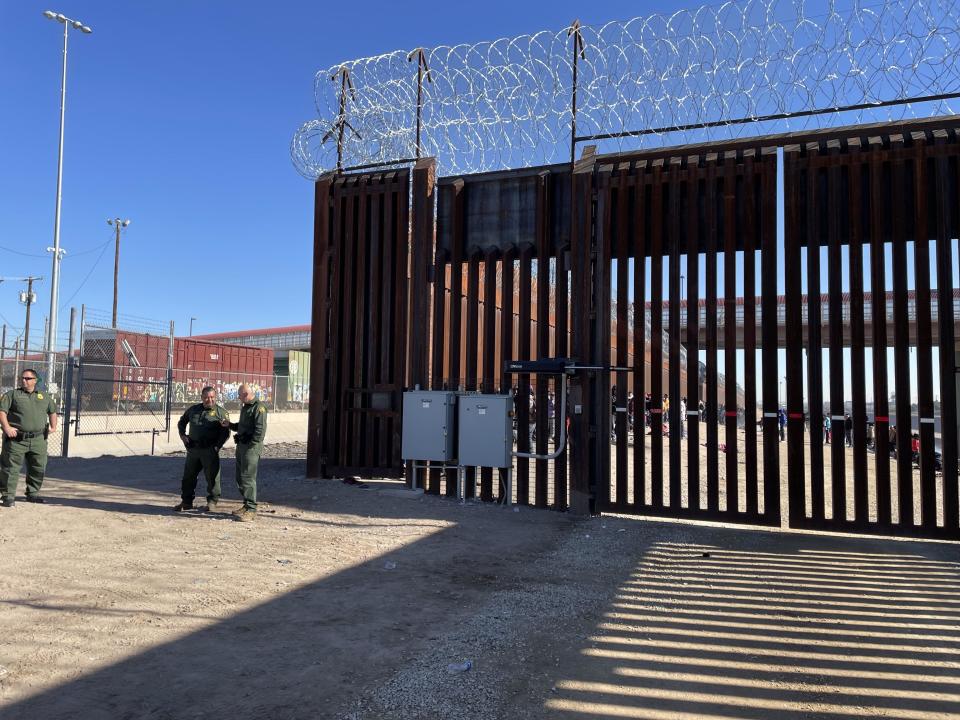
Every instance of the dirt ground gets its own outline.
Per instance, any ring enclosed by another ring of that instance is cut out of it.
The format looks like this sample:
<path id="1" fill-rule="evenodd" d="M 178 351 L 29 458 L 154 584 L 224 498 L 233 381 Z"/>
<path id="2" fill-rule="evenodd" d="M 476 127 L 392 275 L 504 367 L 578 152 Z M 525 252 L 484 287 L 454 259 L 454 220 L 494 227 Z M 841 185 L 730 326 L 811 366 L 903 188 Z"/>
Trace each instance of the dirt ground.
<path id="1" fill-rule="evenodd" d="M 224 463 L 224 513 L 175 515 L 181 456 L 51 460 L 43 505 L 21 503 L 0 513 L 0 715 L 4 720 L 230 718 L 240 719 L 545 718 L 960 718 L 960 557 L 956 545 L 819 535 L 609 517 L 578 519 L 559 513 L 451 501 L 412 493 L 395 483 L 370 483 L 368 488 L 303 480 L 302 449 L 285 447 L 261 463 L 261 515 L 255 523 L 237 524 L 226 515 L 238 505 L 231 459 Z M 465 673 L 447 667 L 470 660 Z"/>

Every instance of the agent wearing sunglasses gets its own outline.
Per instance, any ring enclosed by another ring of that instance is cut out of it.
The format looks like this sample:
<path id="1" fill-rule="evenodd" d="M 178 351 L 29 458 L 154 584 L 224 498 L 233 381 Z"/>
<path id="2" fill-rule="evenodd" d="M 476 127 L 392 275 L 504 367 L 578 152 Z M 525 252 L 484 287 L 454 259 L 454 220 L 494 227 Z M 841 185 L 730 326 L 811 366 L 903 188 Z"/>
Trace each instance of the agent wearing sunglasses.
<path id="1" fill-rule="evenodd" d="M 21 375 L 21 386 L 4 394 L 0 399 L 0 425 L 3 435 L 0 462 L 0 504 L 4 507 L 13 507 L 21 468 L 25 460 L 27 469 L 26 486 L 26 498 L 28 502 L 40 503 L 45 502 L 40 496 L 47 460 L 47 436 L 49 431 L 55 431 L 57 426 L 56 404 L 50 394 L 37 390 L 37 373 L 28 367 Z"/>

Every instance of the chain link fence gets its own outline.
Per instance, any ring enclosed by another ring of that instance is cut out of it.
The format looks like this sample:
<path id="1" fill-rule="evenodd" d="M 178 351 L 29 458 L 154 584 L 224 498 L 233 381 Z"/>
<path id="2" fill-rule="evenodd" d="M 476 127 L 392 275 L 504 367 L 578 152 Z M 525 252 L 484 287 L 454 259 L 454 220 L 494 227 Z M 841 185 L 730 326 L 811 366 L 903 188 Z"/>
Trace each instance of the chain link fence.
<path id="1" fill-rule="evenodd" d="M 20 386 L 20 375 L 26 367 L 37 371 L 39 392 L 52 394 L 58 407 L 59 420 L 57 430 L 48 437 L 49 456 L 94 457 L 104 455 L 141 455 L 182 451 L 176 424 L 186 409 L 200 401 L 201 390 L 208 385 L 217 391 L 217 402 L 225 407 L 236 421 L 240 411 L 239 390 L 241 383 L 250 386 L 270 411 L 266 444 L 271 454 L 305 458 L 309 393 L 309 353 L 291 352 L 288 373 L 257 372 L 219 367 L 198 369 L 183 360 L 188 354 L 173 352 L 177 342 L 189 345 L 191 339 L 174 337 L 173 324 L 129 316 L 118 316 L 118 327 L 112 327 L 112 314 L 84 308 L 72 347 L 68 331 L 52 356 L 44 351 L 39 338 L 24 351 L 21 333 L 12 327 L 3 335 L 14 342 L 0 345 L 0 395 Z M 177 356 L 186 367 L 178 367 Z"/>
<path id="2" fill-rule="evenodd" d="M 73 380 L 69 446 L 70 456 L 122 455 L 149 454 L 182 451 L 176 424 L 188 407 L 200 402 L 201 390 L 209 385 L 217 391 L 217 400 L 236 420 L 240 411 L 239 388 L 243 383 L 251 387 L 258 399 L 266 403 L 271 415 L 266 441 L 267 445 L 288 445 L 297 453 L 306 441 L 309 362 L 291 363 L 290 374 L 258 373 L 247 368 L 256 363 L 242 363 L 228 367 L 226 347 L 200 357 L 195 340 L 175 337 L 173 325 L 122 315 L 116 328 L 107 314 L 84 309 L 79 338 L 79 349 Z M 207 367 L 195 367 L 200 359 Z"/>

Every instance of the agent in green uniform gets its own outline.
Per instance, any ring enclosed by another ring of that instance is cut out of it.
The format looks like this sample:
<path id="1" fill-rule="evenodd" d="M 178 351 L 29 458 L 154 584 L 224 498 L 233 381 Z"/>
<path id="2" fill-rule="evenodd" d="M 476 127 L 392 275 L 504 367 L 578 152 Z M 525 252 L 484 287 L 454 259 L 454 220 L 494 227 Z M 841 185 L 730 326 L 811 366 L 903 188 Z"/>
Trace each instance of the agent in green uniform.
<path id="1" fill-rule="evenodd" d="M 21 387 L 5 393 L 0 399 L 0 426 L 3 432 L 2 449 L 0 453 L 0 503 L 4 507 L 14 507 L 21 465 L 26 461 L 27 470 L 26 485 L 26 498 L 28 502 L 43 503 L 40 493 L 47 462 L 47 431 L 55 431 L 57 427 L 56 405 L 49 393 L 37 391 L 37 372 L 28 368 L 21 373 Z"/>
<path id="2" fill-rule="evenodd" d="M 224 408 L 216 403 L 216 393 L 214 388 L 207 386 L 201 392 L 202 402 L 187 409 L 178 422 L 179 435 L 187 450 L 181 490 L 181 502 L 172 509 L 178 512 L 193 509 L 193 504 L 199 472 L 203 470 L 207 483 L 207 505 L 200 511 L 205 512 L 215 512 L 221 494 L 221 481 L 219 450 L 229 437 L 229 430 L 221 424 L 225 421 L 229 424 L 229 414 Z M 189 436 L 186 432 L 189 423 Z"/>
<path id="3" fill-rule="evenodd" d="M 253 521 L 256 516 L 256 481 L 258 464 L 266 431 L 267 419 L 266 406 L 257 400 L 255 393 L 244 383 L 239 389 L 238 394 L 242 404 L 238 423 L 225 423 L 223 427 L 236 431 L 235 439 L 236 445 L 236 480 L 244 502 L 242 507 L 233 513 L 241 521 Z"/>

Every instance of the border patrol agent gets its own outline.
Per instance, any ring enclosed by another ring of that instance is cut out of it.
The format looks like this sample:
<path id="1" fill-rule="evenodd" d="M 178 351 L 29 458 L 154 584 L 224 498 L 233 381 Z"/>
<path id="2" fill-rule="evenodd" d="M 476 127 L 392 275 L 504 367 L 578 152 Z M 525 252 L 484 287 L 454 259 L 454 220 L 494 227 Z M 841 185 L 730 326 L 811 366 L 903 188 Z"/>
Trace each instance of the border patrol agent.
<path id="1" fill-rule="evenodd" d="M 258 464 L 266 431 L 267 413 L 265 404 L 257 400 L 255 394 L 246 384 L 242 384 L 237 391 L 242 404 L 238 423 L 228 423 L 223 425 L 238 433 L 235 435 L 236 449 L 236 480 L 243 499 L 243 506 L 232 514 L 240 521 L 247 522 L 255 519 L 257 506 L 256 497 L 256 484 Z"/>
<path id="2" fill-rule="evenodd" d="M 28 502 L 43 503 L 40 493 L 47 462 L 47 438 L 49 431 L 56 431 L 57 425 L 56 405 L 50 394 L 36 389 L 37 375 L 35 370 L 28 368 L 21 373 L 21 387 L 5 393 L 0 399 L 0 425 L 3 431 L 2 450 L 0 454 L 0 503 L 4 507 L 14 507 L 21 465 L 26 461 L 26 498 Z"/>
<path id="3" fill-rule="evenodd" d="M 202 402 L 187 409 L 178 422 L 178 428 L 181 439 L 188 450 L 183 473 L 181 491 L 181 502 L 172 509 L 179 512 L 193 509 L 193 504 L 199 472 L 203 470 L 207 484 L 206 506 L 200 512 L 215 512 L 221 494 L 220 449 L 229 437 L 229 430 L 221 424 L 225 421 L 229 424 L 229 414 L 223 407 L 216 403 L 216 393 L 213 387 L 207 386 L 202 389 L 201 396 Z M 189 436 L 186 432 L 189 423 Z"/>

